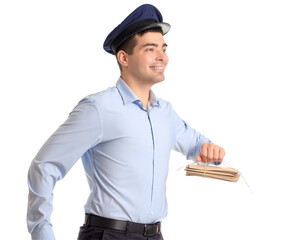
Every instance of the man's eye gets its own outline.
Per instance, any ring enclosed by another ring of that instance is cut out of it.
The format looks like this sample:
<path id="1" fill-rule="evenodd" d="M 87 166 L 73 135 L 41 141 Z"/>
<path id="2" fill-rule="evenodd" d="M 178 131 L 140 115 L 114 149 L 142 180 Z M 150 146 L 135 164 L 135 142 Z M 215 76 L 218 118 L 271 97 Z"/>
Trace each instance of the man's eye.
<path id="1" fill-rule="evenodd" d="M 153 48 L 149 48 L 145 51 L 152 52 L 153 50 Z"/>

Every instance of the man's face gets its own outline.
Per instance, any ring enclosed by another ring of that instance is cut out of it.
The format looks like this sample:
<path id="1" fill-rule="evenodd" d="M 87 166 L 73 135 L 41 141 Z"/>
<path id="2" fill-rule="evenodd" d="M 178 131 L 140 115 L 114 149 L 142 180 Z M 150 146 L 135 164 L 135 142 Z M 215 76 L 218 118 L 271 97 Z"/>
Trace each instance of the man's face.
<path id="1" fill-rule="evenodd" d="M 134 49 L 132 55 L 128 55 L 128 72 L 134 80 L 139 82 L 139 84 L 145 84 L 151 87 L 153 85 L 164 80 L 165 79 L 164 72 L 166 67 L 168 63 L 168 58 L 166 54 L 166 50 L 167 46 L 161 33 L 157 32 L 148 32 L 141 36 L 136 35 L 137 44 Z"/>

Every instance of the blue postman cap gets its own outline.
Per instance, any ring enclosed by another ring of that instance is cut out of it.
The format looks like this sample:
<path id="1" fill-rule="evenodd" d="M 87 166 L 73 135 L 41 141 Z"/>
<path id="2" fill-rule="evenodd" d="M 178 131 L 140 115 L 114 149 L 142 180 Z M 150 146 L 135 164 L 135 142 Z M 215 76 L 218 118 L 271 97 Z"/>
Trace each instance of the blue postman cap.
<path id="1" fill-rule="evenodd" d="M 171 26 L 167 23 L 163 22 L 163 18 L 159 10 L 155 6 L 148 4 L 144 4 L 137 8 L 120 23 L 107 37 L 105 41 L 103 46 L 104 50 L 111 54 L 115 55 L 118 48 L 121 44 L 135 34 L 144 30 L 155 28 L 161 28 L 164 36 L 168 32 Z"/>

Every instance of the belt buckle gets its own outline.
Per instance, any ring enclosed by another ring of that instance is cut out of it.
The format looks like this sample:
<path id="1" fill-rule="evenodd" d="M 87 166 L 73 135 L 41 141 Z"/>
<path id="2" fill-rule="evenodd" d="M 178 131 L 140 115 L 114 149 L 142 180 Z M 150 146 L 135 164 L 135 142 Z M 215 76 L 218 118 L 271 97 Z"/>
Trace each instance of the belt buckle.
<path id="1" fill-rule="evenodd" d="M 147 237 L 151 237 L 161 233 L 161 224 L 155 223 L 157 224 L 148 224 L 150 225 L 145 224 L 144 229 L 144 233 L 143 235 Z M 148 226 L 152 226 L 150 227 L 156 226 L 156 228 L 153 228 L 157 230 L 153 232 L 155 233 L 153 233 L 151 232 L 152 230 L 153 229 Z M 150 230 L 151 228 L 151 230 L 150 232 Z"/>

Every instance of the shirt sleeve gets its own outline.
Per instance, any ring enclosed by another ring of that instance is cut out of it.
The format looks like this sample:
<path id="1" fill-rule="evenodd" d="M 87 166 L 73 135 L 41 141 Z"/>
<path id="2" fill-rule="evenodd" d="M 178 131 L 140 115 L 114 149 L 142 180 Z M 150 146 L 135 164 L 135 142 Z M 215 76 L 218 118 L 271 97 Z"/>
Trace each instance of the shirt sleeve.
<path id="1" fill-rule="evenodd" d="M 32 240 L 54 240 L 55 238 L 52 229 L 52 225 L 50 219 L 53 207 L 52 203 L 53 197 L 53 190 L 57 181 L 62 179 L 77 161 L 86 151 L 100 142 L 102 137 L 102 129 L 98 111 L 94 102 L 90 98 L 86 98 L 79 103 L 70 114 L 67 119 L 52 135 L 45 143 L 35 157 L 32 162 L 28 172 L 28 179 L 29 193 L 28 200 L 27 223 L 28 229 L 31 234 Z"/>
<path id="2" fill-rule="evenodd" d="M 211 142 L 210 139 L 209 139 L 192 128 L 173 111 L 173 117 L 175 133 L 175 141 L 173 149 L 185 155 L 188 160 L 192 160 L 196 163 L 196 157 L 199 155 L 201 148 L 202 145 L 207 142 Z"/>

